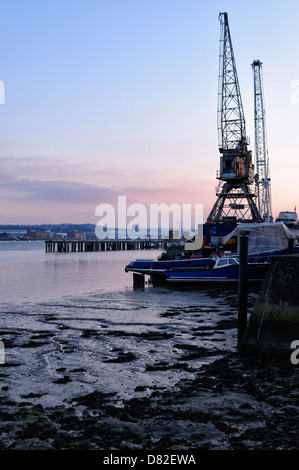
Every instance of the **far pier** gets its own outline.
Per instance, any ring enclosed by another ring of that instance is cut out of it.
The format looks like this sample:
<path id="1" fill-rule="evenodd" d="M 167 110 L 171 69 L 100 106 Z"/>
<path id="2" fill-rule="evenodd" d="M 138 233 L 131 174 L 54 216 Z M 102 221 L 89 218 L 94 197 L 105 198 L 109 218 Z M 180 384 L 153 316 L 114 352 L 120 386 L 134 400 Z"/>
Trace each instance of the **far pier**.
<path id="1" fill-rule="evenodd" d="M 122 239 L 88 240 L 72 240 L 67 239 L 63 240 L 45 240 L 45 249 L 46 253 L 90 252 L 111 251 L 138 250 L 148 250 L 153 249 L 166 248 L 169 244 L 174 242 L 176 240 L 164 239 L 138 239 L 134 240 L 126 239 L 120 240 Z"/>

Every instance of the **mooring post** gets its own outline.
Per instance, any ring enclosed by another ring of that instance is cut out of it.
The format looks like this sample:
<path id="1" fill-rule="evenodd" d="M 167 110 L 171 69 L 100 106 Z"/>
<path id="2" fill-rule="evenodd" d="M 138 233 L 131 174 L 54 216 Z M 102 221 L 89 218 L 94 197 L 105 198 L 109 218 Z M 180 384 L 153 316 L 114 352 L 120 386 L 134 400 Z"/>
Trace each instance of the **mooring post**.
<path id="1" fill-rule="evenodd" d="M 144 274 L 133 273 L 133 287 L 136 288 L 144 288 L 145 277 Z"/>
<path id="2" fill-rule="evenodd" d="M 239 272 L 238 295 L 238 345 L 241 339 L 244 335 L 247 323 L 247 307 L 248 285 L 248 232 L 240 232 L 239 243 Z"/>
<path id="3" fill-rule="evenodd" d="M 294 254 L 295 250 L 295 240 L 294 238 L 290 238 L 289 240 L 288 238 L 288 254 Z"/>

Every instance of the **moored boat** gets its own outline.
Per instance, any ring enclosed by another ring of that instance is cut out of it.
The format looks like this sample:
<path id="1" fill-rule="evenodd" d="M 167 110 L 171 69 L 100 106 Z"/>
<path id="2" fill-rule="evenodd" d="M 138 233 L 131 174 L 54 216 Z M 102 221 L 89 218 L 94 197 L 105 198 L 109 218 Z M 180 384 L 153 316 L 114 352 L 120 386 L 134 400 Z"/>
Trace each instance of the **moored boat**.
<path id="1" fill-rule="evenodd" d="M 299 221 L 296 210 L 296 206 L 293 211 L 287 211 L 279 212 L 279 214 L 276 220 L 276 222 L 282 222 L 294 233 L 298 240 L 299 240 Z"/>
<path id="2" fill-rule="evenodd" d="M 238 282 L 239 276 L 239 258 L 233 255 L 232 257 L 218 258 L 213 266 L 181 268 L 173 268 L 165 273 L 166 281 L 170 283 L 191 284 L 197 283 L 206 284 L 225 284 Z M 253 282 L 258 283 L 263 281 L 269 265 L 269 262 L 260 262 L 256 263 L 248 263 L 248 282 Z"/>
<path id="3" fill-rule="evenodd" d="M 215 263 L 215 259 L 218 255 L 214 248 L 202 246 L 202 240 L 200 244 L 195 246 L 198 248 L 195 252 L 190 249 L 194 244 L 187 241 L 172 243 L 166 251 L 162 253 L 157 259 L 136 259 L 128 264 L 125 268 L 125 272 L 130 272 L 149 275 L 164 275 L 167 270 L 174 268 L 199 267 L 213 266 Z"/>
<path id="4" fill-rule="evenodd" d="M 137 259 L 129 263 L 125 268 L 125 272 L 131 272 L 150 275 L 157 274 L 163 274 L 169 270 L 175 268 L 192 268 L 190 267 L 198 268 L 210 266 L 211 268 L 215 263 L 215 259 L 211 258 L 183 258 L 181 259 L 172 260 L 154 259 Z"/>
<path id="5" fill-rule="evenodd" d="M 138 259 L 131 262 L 125 267 L 125 271 L 145 275 L 150 275 L 153 281 L 156 280 L 176 283 L 180 282 L 192 284 L 196 282 L 205 283 L 228 283 L 237 282 L 239 268 L 238 251 L 232 255 L 230 251 L 217 250 L 213 247 L 202 247 L 196 254 L 186 253 L 181 245 L 171 247 L 157 259 Z M 276 223 L 270 222 L 258 223 L 239 224 L 232 232 L 223 238 L 223 247 L 227 246 L 227 242 L 235 238 L 237 247 L 241 232 L 246 232 L 248 236 L 248 282 L 261 282 L 265 276 L 272 257 L 288 254 L 290 240 L 295 241 L 294 252 L 299 254 L 299 247 L 296 243 L 296 238 L 292 231 L 282 222 Z"/>
<path id="6" fill-rule="evenodd" d="M 222 238 L 224 246 L 229 242 L 234 239 L 236 240 L 236 245 L 239 246 L 238 240 L 242 232 L 245 232 L 248 236 L 248 257 L 249 261 L 267 260 L 274 256 L 285 255 L 289 253 L 289 244 L 292 240 L 294 244 L 294 253 L 299 253 L 299 245 L 298 247 L 295 234 L 282 222 L 265 222 L 261 223 L 244 223 L 240 224 L 229 234 Z"/>

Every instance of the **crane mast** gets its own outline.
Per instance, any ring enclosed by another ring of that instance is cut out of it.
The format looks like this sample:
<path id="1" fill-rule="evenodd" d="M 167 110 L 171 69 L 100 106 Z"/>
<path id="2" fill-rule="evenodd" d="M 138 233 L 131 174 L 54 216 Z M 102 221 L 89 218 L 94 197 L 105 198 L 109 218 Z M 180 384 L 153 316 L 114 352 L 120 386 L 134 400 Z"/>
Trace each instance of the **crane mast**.
<path id="1" fill-rule="evenodd" d="M 263 220 L 269 221 L 273 220 L 272 214 L 270 188 L 269 167 L 268 153 L 267 148 L 266 139 L 265 112 L 263 86 L 262 79 L 262 62 L 256 60 L 252 63 L 254 84 L 254 112 L 255 134 L 255 151 L 256 173 L 255 178 L 258 194 L 258 208 Z"/>
<path id="2" fill-rule="evenodd" d="M 261 221 L 260 214 L 255 203 L 256 195 L 250 189 L 250 185 L 254 183 L 253 174 L 252 153 L 248 148 L 249 143 L 246 134 L 245 120 L 237 72 L 229 26 L 227 13 L 220 13 L 219 17 L 220 25 L 219 75 L 218 86 L 218 143 L 220 154 L 220 170 L 217 174 L 217 179 L 223 183 L 221 191 L 216 192 L 217 200 L 207 218 L 207 222 L 252 222 Z"/>

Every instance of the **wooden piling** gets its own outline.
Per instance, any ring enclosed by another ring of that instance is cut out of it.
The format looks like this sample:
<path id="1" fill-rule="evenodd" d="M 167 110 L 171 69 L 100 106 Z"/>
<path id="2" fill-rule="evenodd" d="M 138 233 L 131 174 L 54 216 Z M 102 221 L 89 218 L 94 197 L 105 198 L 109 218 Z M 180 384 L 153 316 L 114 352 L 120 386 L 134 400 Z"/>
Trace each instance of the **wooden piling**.
<path id="1" fill-rule="evenodd" d="M 248 232 L 241 232 L 239 239 L 239 273 L 238 296 L 238 344 L 240 344 L 240 341 L 244 334 L 247 324 L 247 307 L 248 285 Z"/>
<path id="2" fill-rule="evenodd" d="M 288 240 L 288 254 L 292 255 L 293 253 L 294 255 L 295 249 L 295 239 L 291 238 L 289 239 Z"/>
<path id="3" fill-rule="evenodd" d="M 144 288 L 145 278 L 144 274 L 133 273 L 133 287 L 136 288 Z"/>

